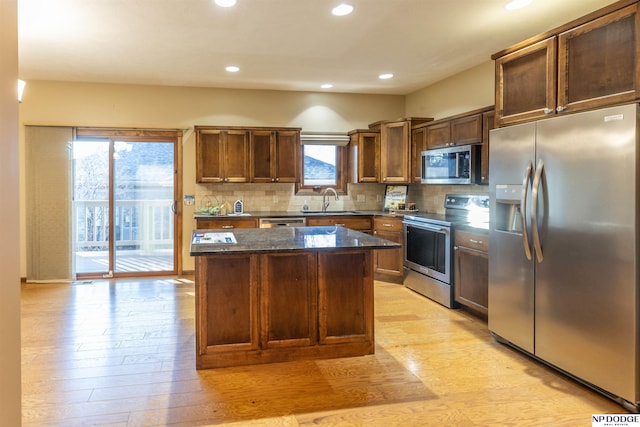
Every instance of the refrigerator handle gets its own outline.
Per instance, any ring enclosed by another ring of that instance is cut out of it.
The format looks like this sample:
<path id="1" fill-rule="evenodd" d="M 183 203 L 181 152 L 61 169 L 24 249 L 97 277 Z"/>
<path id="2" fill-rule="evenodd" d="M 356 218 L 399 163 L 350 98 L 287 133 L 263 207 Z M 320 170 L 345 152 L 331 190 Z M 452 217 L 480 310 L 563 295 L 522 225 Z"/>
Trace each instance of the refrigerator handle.
<path id="1" fill-rule="evenodd" d="M 535 174 L 532 187 L 532 199 L 531 214 L 532 234 L 536 256 L 538 263 L 543 263 L 543 256 L 539 234 L 537 216 L 537 209 L 540 186 L 542 175 L 544 168 L 544 162 L 540 159 L 536 168 Z"/>
<path id="2" fill-rule="evenodd" d="M 529 183 L 533 167 L 533 163 L 529 161 L 523 178 L 522 189 L 522 193 L 520 213 L 521 218 L 522 230 L 522 237 L 525 254 L 528 260 L 532 260 L 532 255 L 529 240 L 526 218 L 527 207 L 527 203 L 529 187 Z"/>

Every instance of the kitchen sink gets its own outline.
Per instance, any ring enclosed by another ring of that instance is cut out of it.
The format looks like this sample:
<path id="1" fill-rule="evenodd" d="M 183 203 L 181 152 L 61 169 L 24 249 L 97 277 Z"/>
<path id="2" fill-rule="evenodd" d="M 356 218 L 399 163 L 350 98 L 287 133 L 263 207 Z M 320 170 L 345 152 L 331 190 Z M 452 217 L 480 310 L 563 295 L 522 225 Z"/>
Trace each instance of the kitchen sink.
<path id="1" fill-rule="evenodd" d="M 302 211 L 300 212 L 304 215 L 339 215 L 352 214 L 356 214 L 359 212 L 355 211 L 346 210 L 334 211 L 331 210 L 327 211 L 318 211 L 308 210 L 306 211 Z"/>

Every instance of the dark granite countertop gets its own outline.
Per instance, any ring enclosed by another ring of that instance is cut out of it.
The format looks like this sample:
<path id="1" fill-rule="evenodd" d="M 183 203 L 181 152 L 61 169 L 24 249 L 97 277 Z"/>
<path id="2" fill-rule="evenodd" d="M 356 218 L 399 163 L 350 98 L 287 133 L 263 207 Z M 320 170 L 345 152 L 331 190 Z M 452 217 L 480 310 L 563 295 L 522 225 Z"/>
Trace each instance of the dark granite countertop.
<path id="1" fill-rule="evenodd" d="M 394 215 L 388 212 L 378 211 L 369 211 L 365 210 L 359 211 L 352 210 L 336 211 L 330 210 L 324 213 L 317 211 L 308 211 L 304 212 L 300 211 L 250 211 L 240 215 L 236 214 L 222 215 L 216 215 L 204 214 L 197 212 L 193 215 L 195 219 L 214 218 L 229 218 L 242 217 L 271 218 L 309 217 L 324 216 L 341 216 L 345 215 L 350 216 L 402 216 L 400 215 Z"/>
<path id="2" fill-rule="evenodd" d="M 397 249 L 403 246 L 394 242 L 340 226 L 323 226 L 321 227 L 300 227 L 261 229 L 255 228 L 226 230 L 193 230 L 190 248 L 190 255 L 194 256 L 228 254 L 270 252 L 311 251 L 362 249 Z M 232 234 L 237 243 L 201 243 L 205 233 L 214 233 L 217 237 Z"/>

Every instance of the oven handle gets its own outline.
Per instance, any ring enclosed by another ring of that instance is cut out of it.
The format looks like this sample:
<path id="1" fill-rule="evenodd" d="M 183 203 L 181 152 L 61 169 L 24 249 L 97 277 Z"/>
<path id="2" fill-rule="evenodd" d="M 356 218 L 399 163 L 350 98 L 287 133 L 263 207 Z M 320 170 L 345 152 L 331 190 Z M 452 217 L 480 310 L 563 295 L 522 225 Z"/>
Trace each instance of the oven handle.
<path id="1" fill-rule="evenodd" d="M 435 227 L 431 227 L 427 225 L 421 223 L 419 224 L 407 222 L 404 223 L 407 225 L 412 226 L 417 228 L 424 229 L 431 231 L 438 232 L 445 234 L 448 234 L 449 230 L 446 228 Z"/>

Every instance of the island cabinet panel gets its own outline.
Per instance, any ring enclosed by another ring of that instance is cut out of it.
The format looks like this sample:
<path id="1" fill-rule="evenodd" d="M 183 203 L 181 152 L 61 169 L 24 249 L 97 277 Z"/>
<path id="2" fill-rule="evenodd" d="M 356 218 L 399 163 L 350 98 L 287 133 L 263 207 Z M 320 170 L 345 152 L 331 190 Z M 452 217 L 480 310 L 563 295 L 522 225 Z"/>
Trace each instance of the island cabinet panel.
<path id="1" fill-rule="evenodd" d="M 373 279 L 371 265 L 371 251 L 352 251 L 318 252 L 319 322 L 319 344 L 335 344 L 361 342 L 370 345 L 370 352 L 373 352 Z"/>
<path id="2" fill-rule="evenodd" d="M 214 257 L 203 257 L 199 259 L 196 269 L 198 288 L 196 293 L 199 300 L 196 306 L 200 308 L 199 318 L 206 321 L 198 323 L 199 331 L 197 335 L 198 354 L 205 354 L 218 351 L 244 351 L 257 349 L 259 345 L 259 335 L 256 320 L 258 313 L 258 282 L 257 257 L 250 255 L 232 255 L 225 257 L 224 262 Z M 214 278 L 216 286 L 204 286 L 207 282 L 205 277 Z M 219 303 L 224 300 L 224 304 Z"/>
<path id="3" fill-rule="evenodd" d="M 263 348 L 302 346 L 308 346 L 317 344 L 317 288 L 316 263 L 314 253 L 275 253 L 261 256 L 261 339 Z"/>

